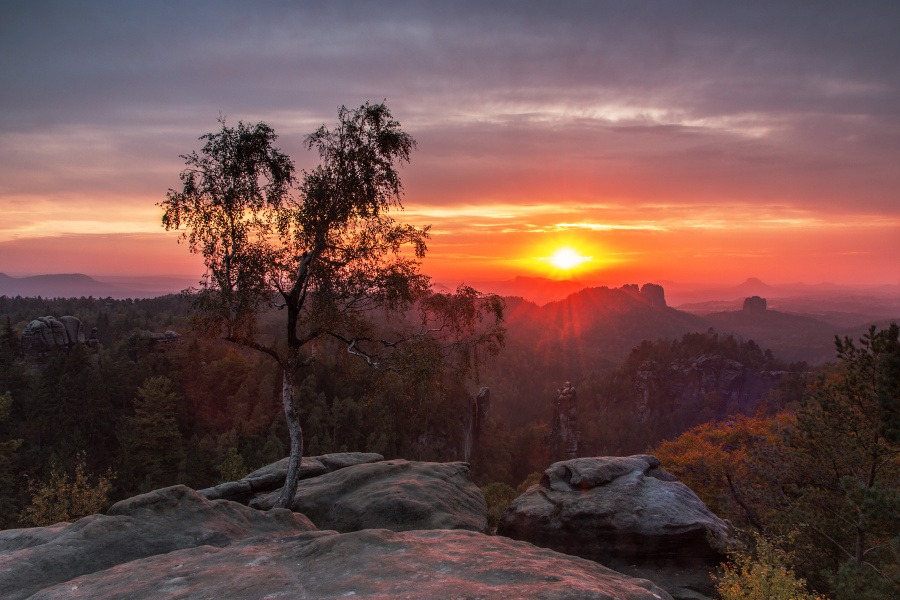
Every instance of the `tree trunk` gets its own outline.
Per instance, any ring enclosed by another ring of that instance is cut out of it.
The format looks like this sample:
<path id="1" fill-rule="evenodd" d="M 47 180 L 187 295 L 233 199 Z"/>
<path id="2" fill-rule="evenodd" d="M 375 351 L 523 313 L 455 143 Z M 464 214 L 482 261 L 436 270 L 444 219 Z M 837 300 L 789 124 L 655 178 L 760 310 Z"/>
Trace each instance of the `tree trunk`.
<path id="1" fill-rule="evenodd" d="M 290 509 L 297 488 L 299 471 L 301 465 L 303 450 L 303 435 L 298 416 L 293 403 L 294 373 L 294 361 L 288 361 L 287 366 L 284 370 L 282 400 L 291 444 L 289 465 L 285 483 L 274 507 Z"/>

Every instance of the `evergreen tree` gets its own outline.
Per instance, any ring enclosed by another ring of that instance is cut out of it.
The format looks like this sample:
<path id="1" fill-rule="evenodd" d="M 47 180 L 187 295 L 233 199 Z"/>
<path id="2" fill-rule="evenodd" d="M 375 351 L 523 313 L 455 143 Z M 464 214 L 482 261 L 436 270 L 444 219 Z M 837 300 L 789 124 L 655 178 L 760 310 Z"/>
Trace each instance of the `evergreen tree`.
<path id="1" fill-rule="evenodd" d="M 120 471 L 123 477 L 129 477 L 132 485 L 144 491 L 175 484 L 185 456 L 182 437 L 176 418 L 178 395 L 172 391 L 172 381 L 165 377 L 147 378 L 137 392 L 133 402 L 134 414 L 124 419 L 119 434 L 123 449 L 123 467 Z"/>
<path id="2" fill-rule="evenodd" d="M 830 571 L 833 585 L 853 592 L 848 598 L 880 598 L 885 585 L 900 597 L 900 566 L 891 545 L 900 531 L 900 432 L 894 412 L 900 402 L 897 393 L 900 372 L 896 368 L 900 353 L 897 324 L 892 324 L 888 329 L 879 331 L 873 326 L 857 346 L 850 338 L 835 340 L 841 364 L 840 372 L 821 380 L 797 416 L 797 427 L 787 465 L 793 481 L 785 488 L 790 517 L 805 534 L 802 540 L 803 550 L 818 565 Z"/>

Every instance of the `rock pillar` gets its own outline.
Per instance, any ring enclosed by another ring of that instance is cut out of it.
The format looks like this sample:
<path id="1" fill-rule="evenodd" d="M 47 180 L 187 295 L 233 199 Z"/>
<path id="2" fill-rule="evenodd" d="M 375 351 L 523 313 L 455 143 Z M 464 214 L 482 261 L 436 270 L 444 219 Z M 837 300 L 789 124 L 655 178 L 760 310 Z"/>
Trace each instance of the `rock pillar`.
<path id="1" fill-rule="evenodd" d="M 464 461 L 469 462 L 473 446 L 479 441 L 485 425 L 490 405 L 490 391 L 488 387 L 481 387 L 475 396 L 472 403 L 467 408 L 463 421 L 463 451 Z"/>
<path id="2" fill-rule="evenodd" d="M 577 407 L 577 397 L 575 388 L 569 382 L 565 382 L 554 400 L 554 412 L 551 431 L 549 438 L 551 454 L 558 460 L 565 460 L 577 458 L 578 448 Z"/>

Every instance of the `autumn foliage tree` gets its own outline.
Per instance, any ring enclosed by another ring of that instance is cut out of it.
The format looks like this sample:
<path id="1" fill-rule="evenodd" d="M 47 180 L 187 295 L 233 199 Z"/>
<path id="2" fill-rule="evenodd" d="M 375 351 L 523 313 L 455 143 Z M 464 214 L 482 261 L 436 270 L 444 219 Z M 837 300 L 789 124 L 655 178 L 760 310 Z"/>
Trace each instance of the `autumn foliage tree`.
<path id="1" fill-rule="evenodd" d="M 759 497 L 761 491 L 767 489 L 772 482 L 769 466 L 772 457 L 783 455 L 787 437 L 796 423 L 795 416 L 785 413 L 772 416 L 738 416 L 725 421 L 702 424 L 672 440 L 661 442 L 653 451 L 669 471 L 687 485 L 717 514 L 739 526 L 751 526 L 762 532 L 767 529 L 769 508 Z"/>
<path id="2" fill-rule="evenodd" d="M 52 466 L 48 480 L 28 483 L 31 496 L 31 505 L 26 508 L 22 517 L 24 523 L 30 526 L 46 526 L 61 522 L 73 521 L 81 517 L 97 513 L 101 510 L 108 499 L 108 495 L 115 477 L 111 471 L 99 476 L 93 482 L 86 470 L 85 456 L 81 453 L 76 460 L 74 475 L 69 475 L 58 462 Z"/>
<path id="3" fill-rule="evenodd" d="M 748 525 L 768 536 L 784 536 L 791 541 L 791 553 L 806 578 L 818 588 L 846 599 L 900 597 L 900 432 L 897 415 L 900 398 L 900 329 L 894 324 L 880 332 L 873 327 L 858 343 L 848 338 L 835 340 L 839 364 L 811 386 L 801 407 L 794 414 L 782 413 L 772 417 L 743 417 L 697 427 L 672 441 L 662 443 L 653 451 L 670 471 L 695 490 L 716 512 L 740 525 Z"/>
<path id="4" fill-rule="evenodd" d="M 376 369 L 420 374 L 433 372 L 436 363 L 452 357 L 462 370 L 475 366 L 479 350 L 496 351 L 502 341 L 502 301 L 463 287 L 455 294 L 431 294 L 429 278 L 419 271 L 419 260 L 425 255 L 429 229 L 396 222 L 390 214 L 402 206 L 398 166 L 408 161 L 416 143 L 393 118 L 385 104 L 366 104 L 354 110 L 341 107 L 335 128 L 321 127 L 305 139 L 308 148 L 319 152 L 320 165 L 298 177 L 292 160 L 274 146 L 275 132 L 266 124 L 227 126 L 201 137 L 206 142 L 200 153 L 186 154 L 181 190 L 170 190 L 164 203 L 163 226 L 180 230 L 191 251 L 203 255 L 207 273 L 194 297 L 197 329 L 264 353 L 277 361 L 283 372 L 282 400 L 291 443 L 288 477 L 276 506 L 288 507 L 295 492 L 303 445 L 303 434 L 293 397 L 298 371 L 315 360 L 317 347 L 328 338 Z M 260 317 L 276 308 L 284 314 L 282 333 L 274 337 L 260 334 Z M 383 314 L 416 315 L 416 323 L 394 318 L 395 327 L 386 328 Z"/>

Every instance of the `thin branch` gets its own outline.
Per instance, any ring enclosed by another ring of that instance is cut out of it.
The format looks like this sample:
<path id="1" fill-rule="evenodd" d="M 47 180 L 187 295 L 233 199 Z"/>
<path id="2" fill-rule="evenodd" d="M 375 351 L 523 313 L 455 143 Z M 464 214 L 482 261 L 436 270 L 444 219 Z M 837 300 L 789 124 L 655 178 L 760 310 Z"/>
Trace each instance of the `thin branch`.
<path id="1" fill-rule="evenodd" d="M 244 338 L 240 338 L 234 335 L 229 335 L 222 338 L 232 343 L 250 348 L 266 354 L 274 358 L 283 369 L 287 367 L 286 362 L 278 352 L 272 348 Z"/>

